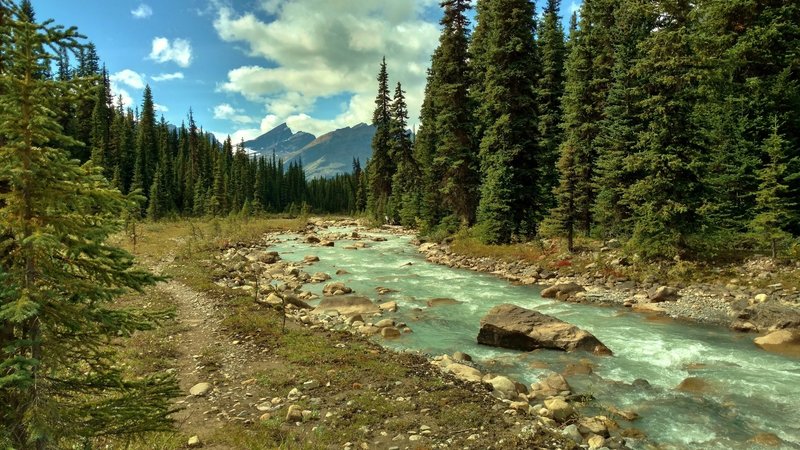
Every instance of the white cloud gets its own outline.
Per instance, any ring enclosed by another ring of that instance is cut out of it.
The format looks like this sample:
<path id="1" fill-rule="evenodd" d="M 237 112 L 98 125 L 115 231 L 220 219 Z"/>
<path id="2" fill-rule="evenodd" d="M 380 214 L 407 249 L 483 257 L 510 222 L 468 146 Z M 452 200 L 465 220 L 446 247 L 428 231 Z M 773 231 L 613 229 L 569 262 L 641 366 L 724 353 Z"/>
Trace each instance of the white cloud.
<path id="1" fill-rule="evenodd" d="M 148 59 L 161 63 L 173 61 L 181 67 L 187 67 L 191 64 L 192 56 L 192 47 L 188 40 L 179 38 L 175 39 L 171 42 L 168 38 L 162 37 L 155 37 L 152 42 L 152 49 Z"/>
<path id="2" fill-rule="evenodd" d="M 145 87 L 144 76 L 130 69 L 125 69 L 115 73 L 110 76 L 111 83 L 123 84 L 135 89 L 142 89 Z"/>
<path id="3" fill-rule="evenodd" d="M 173 73 L 165 73 L 150 77 L 156 82 L 167 81 L 179 79 L 184 79 L 184 74 L 181 72 L 177 72 Z"/>
<path id="4" fill-rule="evenodd" d="M 135 9 L 131 11 L 131 15 L 132 14 L 134 18 L 140 19 L 144 19 L 152 16 L 153 12 L 152 8 L 146 4 L 142 3 Z"/>
<path id="5" fill-rule="evenodd" d="M 215 120 L 216 119 L 225 120 L 229 120 L 234 122 L 243 124 L 256 122 L 256 120 L 244 114 L 242 110 L 232 107 L 230 104 L 224 103 L 215 106 L 213 110 Z"/>
<path id="6" fill-rule="evenodd" d="M 167 106 L 156 103 L 154 103 L 154 109 L 159 112 L 164 113 L 168 112 L 169 110 L 169 108 Z"/>
<path id="7" fill-rule="evenodd" d="M 417 123 L 431 54 L 438 43 L 439 29 L 437 24 L 423 20 L 422 15 L 425 8 L 438 5 L 438 0 L 387 1 L 383 0 L 307 0 L 300 2 L 285 0 L 260 0 L 261 9 L 274 16 L 272 22 L 265 22 L 251 13 L 239 14 L 224 5 L 219 7 L 214 26 L 221 40 L 244 43 L 249 56 L 264 59 L 264 64 L 243 66 L 230 70 L 226 81 L 218 85 L 218 91 L 238 94 L 247 99 L 264 105 L 269 117 L 274 115 L 276 124 L 285 121 L 294 130 L 303 130 L 319 135 L 334 129 L 370 121 L 377 87 L 376 77 L 381 59 L 385 54 L 393 90 L 395 81 L 401 81 L 407 93 L 411 124 Z M 309 115 L 318 99 L 343 95 L 349 98 L 343 111 L 332 119 L 318 119 Z"/>
<path id="8" fill-rule="evenodd" d="M 134 102 L 132 96 L 124 89 L 119 87 L 112 83 L 111 90 L 116 104 L 121 97 L 122 103 L 124 108 L 128 108 L 132 107 Z"/>
<path id="9" fill-rule="evenodd" d="M 254 139 L 265 132 L 258 129 L 252 128 L 254 129 L 241 129 L 236 131 L 232 133 L 216 131 L 211 131 L 219 141 L 224 141 L 230 135 L 233 144 L 236 145 L 242 141 L 242 140 L 247 141 Z"/>

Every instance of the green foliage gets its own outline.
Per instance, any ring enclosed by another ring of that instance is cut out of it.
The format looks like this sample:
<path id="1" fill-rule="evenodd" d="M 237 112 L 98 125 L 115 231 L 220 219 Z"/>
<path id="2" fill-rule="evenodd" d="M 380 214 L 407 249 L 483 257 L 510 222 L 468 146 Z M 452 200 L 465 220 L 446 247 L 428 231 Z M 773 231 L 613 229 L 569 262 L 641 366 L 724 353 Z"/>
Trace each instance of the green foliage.
<path id="1" fill-rule="evenodd" d="M 154 327 L 166 314 L 111 308 L 109 303 L 125 291 L 142 289 L 160 279 L 135 267 L 132 255 L 107 243 L 105 239 L 122 228 L 122 218 L 132 207 L 131 201 L 109 185 L 100 168 L 91 164 L 79 165 L 66 151 L 79 143 L 65 134 L 57 118 L 60 98 L 83 91 L 86 80 L 55 80 L 42 76 L 55 56 L 47 52 L 50 47 L 74 51 L 80 47 L 75 29 L 31 22 L 30 15 L 5 0 L 0 4 L 8 12 L 0 32 L 5 35 L 3 56 L 12 62 L 0 72 L 0 185 L 0 226 L 4 236 L 0 244 L 0 267 L 7 275 L 0 298 L 0 393 L 2 433 L 0 439 L 17 448 L 45 448 L 74 446 L 98 436 L 120 436 L 171 428 L 169 399 L 179 393 L 173 377 L 161 375 L 129 380 L 114 363 L 113 338 Z"/>
<path id="2" fill-rule="evenodd" d="M 559 147 L 563 139 L 563 131 L 560 126 L 563 120 L 563 111 L 561 102 L 564 92 L 564 69 L 567 52 L 564 33 L 559 14 L 560 0 L 549 0 L 539 27 L 538 49 L 540 54 L 541 67 L 536 89 L 538 108 L 539 156 L 540 161 L 538 178 L 540 184 L 539 193 L 543 208 L 550 208 L 554 206 L 553 190 L 557 184 L 558 180 L 556 164 L 559 156 Z"/>
<path id="3" fill-rule="evenodd" d="M 378 92 L 375 102 L 376 106 L 373 116 L 372 124 L 377 128 L 372 141 L 373 154 L 368 164 L 369 186 L 367 201 L 367 209 L 376 220 L 381 221 L 385 219 L 387 211 L 387 205 L 392 192 L 392 177 L 396 169 L 392 157 L 392 148 L 393 144 L 392 127 L 391 100 L 389 92 L 387 65 L 384 57 L 381 64 L 378 76 Z"/>
<path id="4" fill-rule="evenodd" d="M 469 21 L 466 14 L 470 7 L 470 0 L 448 0 L 441 3 L 444 9 L 439 46 L 432 56 L 432 79 L 426 95 L 431 95 L 436 114 L 432 116 L 434 134 L 430 137 L 433 143 L 432 163 L 437 177 L 438 195 L 444 209 L 457 216 L 466 224 L 474 223 L 480 183 L 476 143 L 473 138 L 474 116 L 474 105 L 469 95 L 472 74 L 469 65 Z M 422 126 L 431 126 L 425 122 Z"/>
<path id="5" fill-rule="evenodd" d="M 763 149 L 769 158 L 769 162 L 757 172 L 760 183 L 755 196 L 757 213 L 750 223 L 750 227 L 760 242 L 769 244 L 773 258 L 777 257 L 779 243 L 790 241 L 791 237 L 784 229 L 789 220 L 794 203 L 785 197 L 789 187 L 785 183 L 785 176 L 787 167 L 786 160 L 785 142 L 779 133 L 778 121 L 774 118 L 773 130 L 772 134 L 764 144 Z"/>
<path id="6" fill-rule="evenodd" d="M 548 183 L 541 183 L 542 168 L 551 162 L 549 156 L 544 156 L 539 144 L 537 108 L 535 87 L 539 66 L 534 41 L 535 25 L 533 3 L 527 0 L 499 0 L 484 4 L 482 26 L 487 36 L 481 49 L 486 53 L 477 59 L 490 62 L 479 80 L 483 88 L 479 110 L 484 134 L 480 143 L 480 159 L 483 182 L 478 210 L 478 222 L 483 239 L 488 243 L 508 243 L 514 235 L 533 235 L 544 213 L 545 199 L 550 195 Z"/>

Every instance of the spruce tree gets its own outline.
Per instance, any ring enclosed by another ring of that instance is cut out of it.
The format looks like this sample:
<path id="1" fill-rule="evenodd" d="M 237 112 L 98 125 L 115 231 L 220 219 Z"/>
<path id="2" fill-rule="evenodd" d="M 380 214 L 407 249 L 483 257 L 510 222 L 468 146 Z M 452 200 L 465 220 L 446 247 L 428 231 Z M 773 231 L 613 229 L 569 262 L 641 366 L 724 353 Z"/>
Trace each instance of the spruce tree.
<path id="1" fill-rule="evenodd" d="M 394 222 L 400 222 L 407 226 L 414 225 L 419 214 L 419 210 L 415 206 L 416 192 L 418 188 L 418 171 L 413 156 L 412 142 L 407 128 L 408 112 L 405 98 L 405 94 L 399 81 L 395 90 L 391 108 L 391 157 L 396 170 L 392 178 L 392 191 L 389 204 L 391 205 L 390 211 Z"/>
<path id="2" fill-rule="evenodd" d="M 432 161 L 436 175 L 440 176 L 439 188 L 443 207 L 466 225 L 474 222 L 480 181 L 478 169 L 477 150 L 474 140 L 474 107 L 469 95 L 469 89 L 472 81 L 469 64 L 469 45 L 470 33 L 467 13 L 471 7 L 471 0 L 446 0 L 441 3 L 444 9 L 444 14 L 441 20 L 442 30 L 438 48 L 434 54 L 432 64 L 435 80 L 429 93 L 433 98 L 435 109 L 434 123 L 435 135 L 435 153 Z"/>
<path id="3" fill-rule="evenodd" d="M 0 268 L 6 273 L 0 298 L 0 412 L 0 446 L 18 448 L 73 448 L 86 445 L 95 437 L 129 435 L 144 431 L 169 429 L 169 398 L 179 393 L 173 377 L 161 375 L 131 380 L 114 363 L 113 337 L 151 328 L 160 315 L 109 307 L 109 303 L 124 291 L 141 289 L 159 279 L 134 266 L 132 255 L 105 242 L 109 236 L 120 230 L 122 217 L 130 202 L 110 186 L 94 165 L 78 166 L 63 148 L 77 144 L 75 140 L 65 135 L 57 119 L 58 97 L 79 94 L 85 83 L 36 78 L 55 58 L 45 50 L 54 47 L 78 48 L 76 30 L 51 25 L 31 23 L 21 9 L 6 0 L 0 0 L 0 8 L 7 11 L 4 26 L 12 32 L 3 56 L 14 62 L 0 73 L 0 136 L 4 137 L 0 151 L 0 184 L 9 187 L 0 192 L 0 227 L 11 236 L 0 241 Z"/>
<path id="4" fill-rule="evenodd" d="M 413 147 L 414 160 L 419 169 L 420 187 L 420 219 L 422 231 L 426 232 L 433 229 L 439 222 L 442 216 L 440 184 L 441 177 L 437 168 L 434 164 L 434 159 L 436 152 L 436 121 L 437 111 L 434 97 L 432 93 L 437 89 L 437 80 L 434 74 L 435 67 L 431 67 L 428 72 L 427 81 L 420 113 L 420 124 Z M 440 58 L 436 56 L 437 50 L 432 58 L 432 62 L 436 63 Z"/>
<path id="5" fill-rule="evenodd" d="M 634 74 L 633 69 L 640 57 L 639 44 L 648 37 L 655 24 L 656 16 L 651 2 L 647 0 L 624 0 L 619 3 L 615 12 L 615 24 L 612 80 L 599 133 L 595 142 L 597 147 L 596 184 L 597 195 L 594 206 L 593 218 L 603 236 L 629 237 L 632 232 L 631 209 L 626 193 L 627 189 L 639 177 L 631 168 L 630 158 L 636 151 L 642 128 L 640 103 L 645 96 L 641 77 Z"/>
<path id="6" fill-rule="evenodd" d="M 563 112 L 561 104 L 564 91 L 564 67 L 566 56 L 566 46 L 564 32 L 559 14 L 560 0 L 549 0 L 539 29 L 539 37 L 538 46 L 541 63 L 541 72 L 537 85 L 538 118 L 541 166 L 539 168 L 540 193 L 544 207 L 550 208 L 555 205 L 552 193 L 558 182 L 558 176 L 556 165 L 559 153 L 559 147 L 563 139 L 563 131 L 560 126 L 563 120 Z"/>
<path id="7" fill-rule="evenodd" d="M 480 115 L 486 125 L 485 132 L 480 144 L 480 156 L 483 179 L 478 215 L 478 222 L 481 238 L 487 243 L 508 243 L 514 235 L 534 235 L 546 205 L 542 199 L 550 193 L 538 190 L 545 187 L 540 179 L 544 164 L 549 164 L 551 159 L 542 156 L 539 144 L 535 84 L 540 69 L 534 45 L 535 23 L 533 2 L 526 0 L 492 0 L 485 7 L 489 9 L 491 20 L 487 25 L 486 54 L 482 58 L 492 63 L 486 70 L 483 78 L 484 94 Z"/>
<path id="8" fill-rule="evenodd" d="M 137 162 L 140 166 L 142 180 L 142 187 L 151 185 L 154 174 L 156 165 L 158 161 L 158 153 L 155 111 L 152 92 L 148 84 L 144 90 L 141 112 L 138 121 L 136 142 L 137 156 Z"/>
<path id="9" fill-rule="evenodd" d="M 115 162 L 110 151 L 111 138 L 110 134 L 111 130 L 111 123 L 113 115 L 113 108 L 111 104 L 110 82 L 106 70 L 103 69 L 99 84 L 96 89 L 96 96 L 94 102 L 94 108 L 92 114 L 91 143 L 91 158 L 94 164 L 100 167 L 103 167 L 105 176 L 110 179 L 113 173 L 113 169 Z"/>
<path id="10" fill-rule="evenodd" d="M 699 138 L 700 134 L 692 115 L 693 109 L 699 99 L 693 74 L 697 64 L 690 40 L 694 30 L 689 16 L 693 6 L 689 0 L 670 0 L 658 3 L 656 29 L 641 45 L 642 55 L 634 69 L 636 75 L 645 78 L 643 86 L 648 95 L 640 102 L 643 131 L 640 135 L 638 152 L 630 157 L 631 168 L 641 174 L 626 192 L 633 215 L 633 227 L 632 248 L 644 256 L 669 257 L 684 256 L 699 249 L 704 243 L 701 233 L 701 208 L 704 203 L 704 187 L 700 177 L 705 171 L 704 149 Z"/>
<path id="11" fill-rule="evenodd" d="M 368 200 L 367 209 L 376 220 L 383 221 L 385 217 L 387 203 L 391 193 L 392 177 L 395 170 L 390 154 L 392 142 L 391 129 L 391 100 L 389 91 L 387 65 L 384 57 L 381 63 L 378 78 L 378 93 L 375 101 L 376 107 L 374 111 L 372 124 L 376 129 L 372 142 L 372 158 L 370 159 Z"/>
<path id="12" fill-rule="evenodd" d="M 560 155 L 558 163 L 559 183 L 555 190 L 556 205 L 547 218 L 546 225 L 549 232 L 566 235 L 569 252 L 574 251 L 574 238 L 579 219 L 579 170 L 578 149 L 581 144 L 582 131 L 585 118 L 583 104 L 588 101 L 587 84 L 589 61 L 581 41 L 581 35 L 577 28 L 577 15 L 572 14 L 569 39 L 569 53 L 565 68 L 565 94 L 563 100 L 565 138 L 560 147 Z"/>
<path id="13" fill-rule="evenodd" d="M 769 245 L 773 259 L 777 258 L 779 242 L 792 238 L 785 228 L 790 224 L 791 210 L 795 203 L 787 198 L 788 187 L 785 182 L 787 166 L 786 161 L 786 143 L 780 134 L 777 119 L 773 119 L 774 121 L 772 134 L 763 145 L 763 150 L 768 156 L 768 163 L 757 172 L 760 183 L 755 196 L 755 208 L 756 214 L 750 223 L 750 227 L 757 239 L 761 242 Z"/>

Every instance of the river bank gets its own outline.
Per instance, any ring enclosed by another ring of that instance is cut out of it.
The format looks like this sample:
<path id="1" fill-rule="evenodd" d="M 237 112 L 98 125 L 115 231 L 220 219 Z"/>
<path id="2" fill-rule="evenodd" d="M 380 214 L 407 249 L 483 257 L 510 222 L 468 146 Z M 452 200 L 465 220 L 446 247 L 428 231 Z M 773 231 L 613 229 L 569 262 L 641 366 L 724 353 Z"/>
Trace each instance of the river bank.
<path id="1" fill-rule="evenodd" d="M 796 413 L 784 408 L 785 399 L 794 397 L 793 388 L 784 382 L 797 376 L 790 361 L 767 354 L 728 331 L 676 322 L 651 321 L 621 308 L 601 308 L 569 302 L 541 300 L 539 288 L 524 285 L 516 286 L 496 277 L 426 262 L 407 231 L 398 229 L 367 230 L 351 220 L 312 223 L 299 233 L 271 235 L 261 246 L 247 249 L 233 245 L 220 256 L 226 269 L 215 269 L 214 278 L 232 289 L 252 293 L 268 283 L 261 304 L 306 301 L 320 310 L 293 309 L 292 316 L 307 327 L 340 329 L 371 336 L 392 349 L 424 352 L 467 376 L 471 375 L 456 358 L 455 351 L 471 354 L 480 373 L 472 375 L 485 386 L 497 374 L 522 382 L 530 394 L 536 385 L 555 373 L 567 377 L 576 407 L 581 404 L 581 393 L 593 393 L 587 416 L 616 418 L 622 429 L 643 429 L 631 442 L 650 436 L 653 442 L 672 442 L 679 448 L 751 448 L 758 443 L 796 443 L 799 430 L 785 422 Z M 521 304 L 561 318 L 591 331 L 614 351 L 614 357 L 598 357 L 587 353 L 535 352 L 522 353 L 488 348 L 475 343 L 479 319 L 489 308 L 500 303 Z M 353 303 L 339 306 L 368 308 L 359 318 L 351 318 L 358 311 L 349 309 L 330 314 L 328 298 L 353 299 Z M 534 395 L 526 404 L 529 412 L 548 408 Z M 258 262 L 261 280 L 245 271 L 254 262 Z M 626 420 L 618 412 L 638 414 Z M 509 412 L 512 401 L 506 398 L 505 406 Z M 671 432 L 678 428 L 685 429 L 682 433 Z M 566 423 L 558 431 L 567 432 Z M 592 435 L 581 435 L 584 442 Z"/>
<path id="2" fill-rule="evenodd" d="M 551 286 L 575 283 L 585 290 L 558 299 L 572 302 L 601 305 L 622 306 L 639 312 L 670 317 L 675 319 L 727 327 L 736 331 L 760 333 L 786 329 L 800 329 L 800 293 L 795 286 L 785 289 L 781 282 L 754 287 L 754 279 L 765 280 L 780 274 L 785 275 L 797 272 L 795 266 L 780 267 L 763 258 L 755 259 L 736 267 L 726 269 L 737 274 L 719 282 L 694 283 L 690 282 L 664 284 L 655 277 L 643 282 L 633 280 L 612 267 L 622 269 L 629 264 L 619 250 L 607 248 L 592 255 L 583 255 L 583 259 L 593 259 L 592 263 L 584 265 L 547 262 L 507 261 L 499 258 L 466 256 L 454 250 L 450 244 L 415 242 L 428 261 L 437 264 L 491 274 L 517 284 L 539 286 L 543 289 Z M 405 230 L 389 229 L 393 233 L 406 234 Z M 658 295 L 659 288 L 670 293 L 669 295 Z"/>

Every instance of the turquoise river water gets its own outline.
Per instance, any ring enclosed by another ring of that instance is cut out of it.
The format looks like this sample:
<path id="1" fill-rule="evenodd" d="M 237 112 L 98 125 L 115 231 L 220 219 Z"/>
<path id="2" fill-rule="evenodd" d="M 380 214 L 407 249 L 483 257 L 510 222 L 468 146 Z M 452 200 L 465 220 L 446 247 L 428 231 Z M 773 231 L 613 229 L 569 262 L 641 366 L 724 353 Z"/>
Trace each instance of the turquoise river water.
<path id="1" fill-rule="evenodd" d="M 270 247 L 288 261 L 301 261 L 306 254 L 321 257 L 308 272 L 324 271 L 351 288 L 358 294 L 382 301 L 397 300 L 400 311 L 387 316 L 408 324 L 415 332 L 383 344 L 399 350 L 419 351 L 433 356 L 461 351 L 470 354 L 484 371 L 507 375 L 530 384 L 549 371 L 561 372 L 567 365 L 588 359 L 594 366 L 593 374 L 566 377 L 576 392 L 592 394 L 597 401 L 585 413 L 601 414 L 603 404 L 637 412 L 642 417 L 631 424 L 620 420 L 622 426 L 635 427 L 664 448 L 685 449 L 742 449 L 759 448 L 749 440 L 759 433 L 773 433 L 783 441 L 781 448 L 800 449 L 800 360 L 767 353 L 753 346 L 751 335 L 738 334 L 719 328 L 664 320 L 654 321 L 625 309 L 574 304 L 543 299 L 537 286 L 517 286 L 491 275 L 440 266 L 427 262 L 408 238 L 386 234 L 387 242 L 369 242 L 369 248 L 354 250 L 342 249 L 351 242 L 338 240 L 335 247 L 311 247 L 295 236 L 284 236 L 282 241 Z M 598 357 L 582 352 L 537 351 L 528 353 L 483 346 L 476 343 L 480 320 L 491 307 L 502 303 L 511 303 L 552 315 L 590 331 L 614 352 L 614 357 Z M 699 394 L 681 392 L 675 388 L 687 377 L 697 377 L 705 382 L 708 389 Z M 426 308 L 426 300 L 438 297 L 455 298 L 460 304 Z M 394 289 L 399 292 L 378 297 L 374 289 L 379 286 Z M 635 379 L 648 380 L 650 387 L 632 386 Z M 322 285 L 306 285 L 312 292 L 321 293 Z M 334 275 L 338 268 L 350 272 L 340 276 Z M 349 229 L 332 229 L 328 232 L 349 232 Z"/>

